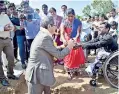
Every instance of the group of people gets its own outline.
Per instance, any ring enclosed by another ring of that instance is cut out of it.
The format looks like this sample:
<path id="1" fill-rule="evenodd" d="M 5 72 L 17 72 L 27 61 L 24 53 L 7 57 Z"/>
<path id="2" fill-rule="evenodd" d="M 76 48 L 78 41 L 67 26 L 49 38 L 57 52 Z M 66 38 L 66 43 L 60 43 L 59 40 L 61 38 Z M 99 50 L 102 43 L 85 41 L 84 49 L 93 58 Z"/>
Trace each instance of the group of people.
<path id="1" fill-rule="evenodd" d="M 3 71 L 2 64 L 5 62 L 2 62 L 2 58 L 1 56 L 0 59 L 0 80 L 2 85 L 5 86 L 9 86 L 9 83 L 7 79 L 8 78 L 11 79 L 18 79 L 14 74 L 13 76 L 14 59 L 18 60 L 17 52 L 19 47 L 19 52 L 20 60 L 22 64 L 22 68 L 27 70 L 26 71 L 25 78 L 27 83 L 28 89 L 28 94 L 42 94 L 43 91 L 44 93 L 45 94 L 51 94 L 50 87 L 51 86 L 55 83 L 55 80 L 53 72 L 53 68 L 56 63 L 63 65 L 67 72 L 69 76 L 70 80 L 73 79 L 73 76 L 77 76 L 80 68 L 84 65 L 85 65 L 86 59 L 87 59 L 83 49 L 89 50 L 90 49 L 104 48 L 103 51 L 109 52 L 109 53 L 118 49 L 117 40 L 118 32 L 117 25 L 118 27 L 119 18 L 116 14 L 116 10 L 112 9 L 110 12 L 111 17 L 107 19 L 105 19 L 105 15 L 100 15 L 100 20 L 98 15 L 95 15 L 95 17 L 90 16 L 84 19 L 80 20 L 79 19 L 75 17 L 75 12 L 73 8 L 67 8 L 66 4 L 61 6 L 62 12 L 62 13 L 58 15 L 56 9 L 53 7 L 48 10 L 48 6 L 45 4 L 42 5 L 42 12 L 38 9 L 34 10 L 33 8 L 29 6 L 29 1 L 22 1 L 21 6 L 23 10 L 17 10 L 14 3 L 10 3 L 6 8 L 4 1 L 5 0 L 0 0 L 0 57 L 3 53 L 5 54 L 8 61 L 7 70 L 7 78 L 5 76 Z M 80 43 L 83 42 L 85 43 Z M 77 47 L 75 46 L 78 45 Z"/>
<path id="2" fill-rule="evenodd" d="M 110 28 L 109 33 L 111 33 L 114 37 L 117 36 L 119 28 L 118 24 L 119 20 L 119 15 L 118 17 L 119 12 L 118 8 L 117 10 L 113 8 L 114 9 L 110 10 L 110 12 L 105 15 L 106 14 L 99 14 L 101 15 L 97 14 L 92 16 L 89 15 L 82 18 L 82 25 L 81 40 L 82 42 L 86 42 L 95 38 L 99 35 L 100 35 L 100 30 L 101 32 L 100 28 L 100 24 L 104 22 L 106 22 L 110 24 Z M 85 53 L 88 54 L 88 53 L 95 54 L 96 54 L 96 49 L 93 49 L 93 51 L 88 50 L 87 49 Z M 86 57 L 88 56 L 87 54 Z"/>

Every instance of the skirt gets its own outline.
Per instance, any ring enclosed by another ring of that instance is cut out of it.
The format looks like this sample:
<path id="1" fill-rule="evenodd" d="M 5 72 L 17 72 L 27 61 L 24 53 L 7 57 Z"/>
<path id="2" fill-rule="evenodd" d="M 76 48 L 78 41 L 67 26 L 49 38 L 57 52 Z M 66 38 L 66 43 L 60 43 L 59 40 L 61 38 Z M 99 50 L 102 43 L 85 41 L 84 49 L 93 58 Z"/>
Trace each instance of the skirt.
<path id="1" fill-rule="evenodd" d="M 85 64 L 85 57 L 84 52 L 82 48 L 82 47 L 79 48 L 74 50 L 73 48 L 68 55 L 64 58 L 64 64 L 65 68 L 67 68 L 70 72 L 70 70 L 74 71 L 72 70 L 76 70 L 81 67 L 80 66 L 80 65 Z"/>

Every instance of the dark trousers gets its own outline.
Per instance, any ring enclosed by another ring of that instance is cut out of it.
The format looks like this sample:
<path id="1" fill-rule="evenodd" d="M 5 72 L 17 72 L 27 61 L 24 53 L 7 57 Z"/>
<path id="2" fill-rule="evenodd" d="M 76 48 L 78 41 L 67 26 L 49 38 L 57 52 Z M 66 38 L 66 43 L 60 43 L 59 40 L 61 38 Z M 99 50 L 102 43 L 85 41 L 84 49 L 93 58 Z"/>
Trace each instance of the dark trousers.
<path id="1" fill-rule="evenodd" d="M 33 41 L 33 39 L 26 39 L 27 49 L 27 61 L 30 55 L 30 51 L 31 45 Z"/>
<path id="2" fill-rule="evenodd" d="M 17 40 L 16 33 L 13 39 L 13 43 L 14 51 L 14 56 L 16 60 L 17 58 L 17 53 L 18 49 Z"/>

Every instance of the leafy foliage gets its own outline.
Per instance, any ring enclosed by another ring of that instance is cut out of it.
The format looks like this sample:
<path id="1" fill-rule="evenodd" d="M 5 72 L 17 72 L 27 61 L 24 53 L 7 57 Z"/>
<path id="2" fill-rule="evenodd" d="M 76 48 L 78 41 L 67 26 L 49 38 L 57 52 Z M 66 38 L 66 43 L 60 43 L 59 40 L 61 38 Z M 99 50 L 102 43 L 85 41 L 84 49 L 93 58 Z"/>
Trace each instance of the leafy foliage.
<path id="1" fill-rule="evenodd" d="M 92 0 L 94 1 L 90 4 L 92 5 L 86 5 L 88 6 L 84 7 L 83 11 L 82 11 L 85 16 L 88 14 L 88 15 L 95 14 L 95 11 L 99 13 L 97 14 L 105 14 L 111 10 L 114 6 L 113 2 L 110 0 Z M 92 11 L 93 11 L 93 12 L 92 13 Z"/>
<path id="2" fill-rule="evenodd" d="M 82 12 L 85 13 L 83 14 L 87 16 L 88 15 L 91 13 L 91 8 L 88 4 L 86 7 L 85 6 Z"/>

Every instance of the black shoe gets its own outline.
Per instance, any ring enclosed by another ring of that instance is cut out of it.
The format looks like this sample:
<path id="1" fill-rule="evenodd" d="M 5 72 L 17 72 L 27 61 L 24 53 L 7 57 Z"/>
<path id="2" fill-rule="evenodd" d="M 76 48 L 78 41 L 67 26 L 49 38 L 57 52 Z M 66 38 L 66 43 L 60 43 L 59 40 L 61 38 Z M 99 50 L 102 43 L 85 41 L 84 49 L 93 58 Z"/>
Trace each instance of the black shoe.
<path id="1" fill-rule="evenodd" d="M 22 64 L 22 68 L 25 69 L 26 69 L 27 65 L 26 67 L 26 64 Z"/>
<path id="2" fill-rule="evenodd" d="M 14 75 L 7 75 L 8 79 L 16 80 L 20 79 Z"/>
<path id="3" fill-rule="evenodd" d="M 3 79 L 2 81 L 1 79 L 1 84 L 4 86 L 10 86 L 9 82 L 5 79 Z"/>

